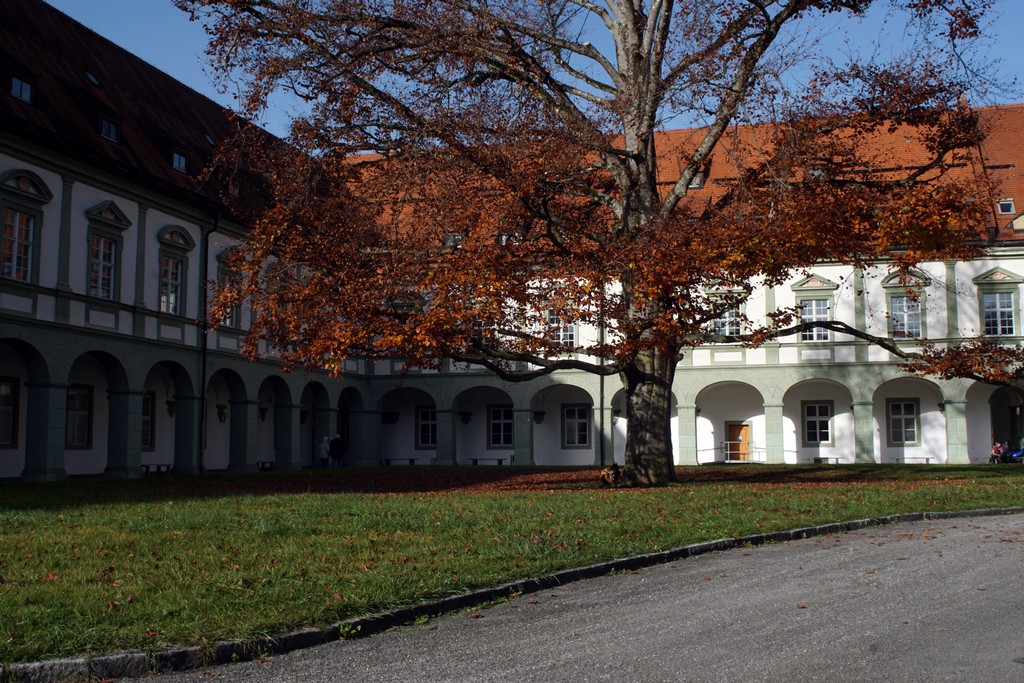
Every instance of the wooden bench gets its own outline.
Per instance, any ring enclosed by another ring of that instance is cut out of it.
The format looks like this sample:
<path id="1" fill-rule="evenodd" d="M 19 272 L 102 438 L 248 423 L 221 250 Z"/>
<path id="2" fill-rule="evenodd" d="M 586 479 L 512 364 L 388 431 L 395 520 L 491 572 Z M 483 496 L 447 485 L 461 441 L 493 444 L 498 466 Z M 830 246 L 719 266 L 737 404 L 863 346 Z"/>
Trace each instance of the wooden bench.
<path id="1" fill-rule="evenodd" d="M 812 459 L 815 464 L 839 464 L 841 461 L 841 457 L 834 455 L 824 455 L 822 456 L 817 456 Z"/>
<path id="2" fill-rule="evenodd" d="M 934 457 L 925 455 L 923 456 L 905 456 L 903 460 L 903 464 L 930 464 Z"/>
<path id="3" fill-rule="evenodd" d="M 511 456 L 495 456 L 493 457 L 480 457 L 472 458 L 471 461 L 473 465 L 478 465 L 482 462 L 493 462 L 497 465 L 504 465 L 506 460 L 511 461 Z"/>
<path id="4" fill-rule="evenodd" d="M 154 474 L 159 474 L 168 473 L 171 466 L 167 464 L 142 464 L 141 466 L 145 475 Z"/>
<path id="5" fill-rule="evenodd" d="M 272 469 L 274 462 L 272 461 L 257 461 L 258 471 L 267 471 Z"/>
<path id="6" fill-rule="evenodd" d="M 414 466 L 419 458 L 386 458 L 382 460 L 383 464 L 389 466 L 393 464 L 405 464 L 409 466 Z"/>

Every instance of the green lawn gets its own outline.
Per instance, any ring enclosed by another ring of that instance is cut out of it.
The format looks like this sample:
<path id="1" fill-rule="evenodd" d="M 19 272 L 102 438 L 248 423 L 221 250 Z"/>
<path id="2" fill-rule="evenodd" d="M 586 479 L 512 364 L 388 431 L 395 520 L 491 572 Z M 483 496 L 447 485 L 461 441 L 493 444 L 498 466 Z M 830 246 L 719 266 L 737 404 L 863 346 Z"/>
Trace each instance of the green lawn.
<path id="1" fill-rule="evenodd" d="M 52 484 L 0 482 L 0 661 L 7 662 L 253 637 L 337 620 L 570 567 L 718 538 L 910 511 L 955 510 L 1024 505 L 1024 466 L 756 466 L 679 468 L 680 484 L 662 489 L 634 491 L 598 489 L 594 471 L 544 471 L 509 468 L 407 468 L 151 478 L 129 481 L 89 480 Z"/>

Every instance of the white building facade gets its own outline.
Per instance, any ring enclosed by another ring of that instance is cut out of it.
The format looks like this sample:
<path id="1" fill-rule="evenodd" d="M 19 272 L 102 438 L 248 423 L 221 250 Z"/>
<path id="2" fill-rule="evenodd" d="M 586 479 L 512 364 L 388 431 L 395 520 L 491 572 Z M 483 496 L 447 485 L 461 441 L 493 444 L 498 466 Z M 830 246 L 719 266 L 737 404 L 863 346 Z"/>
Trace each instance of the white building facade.
<path id="1" fill-rule="evenodd" d="M 348 361 L 343 379 L 300 372 L 281 374 L 273 360 L 248 361 L 238 353 L 250 311 L 235 310 L 221 326 L 209 331 L 203 324 L 211 284 L 228 277 L 223 259 L 246 233 L 224 210 L 214 189 L 193 181 L 219 141 L 231 132 L 219 108 L 37 0 L 11 0 L 0 53 L 0 207 L 4 222 L 0 279 L 0 478 L 52 480 L 81 475 L 140 476 L 143 472 L 284 469 L 318 466 L 315 449 L 322 437 L 340 433 L 346 442 L 348 465 L 392 464 L 590 466 L 622 461 L 628 420 L 620 381 L 567 371 L 527 383 L 507 383 L 480 369 L 448 362 L 439 369 L 402 372 L 399 362 Z M 855 339 L 814 331 L 753 348 L 717 344 L 688 351 L 676 371 L 672 417 L 673 459 L 681 466 L 727 461 L 787 463 L 987 463 L 993 440 L 1022 443 L 1024 391 L 963 380 L 948 381 L 910 376 L 887 351 Z M 1005 176 L 1006 197 L 993 209 L 993 240 L 984 257 L 968 262 L 924 263 L 904 282 L 883 264 L 865 271 L 828 263 L 753 294 L 742 313 L 755 321 L 776 310 L 799 306 L 805 317 L 833 318 L 912 348 L 927 340 L 942 345 L 983 336 L 1018 347 L 1024 340 L 1021 323 L 1024 270 L 1024 228 L 1012 195 L 1024 187 L 1016 168 L 1016 130 L 1024 130 L 1024 106 L 999 109 L 999 153 L 986 162 Z M 124 83 L 127 69 L 141 71 L 143 83 Z M 572 329 L 576 339 L 594 338 L 596 329 Z M 67 52 L 59 57 L 46 46 L 60 43 Z M 167 127 L 154 122 L 159 116 L 173 116 Z"/>

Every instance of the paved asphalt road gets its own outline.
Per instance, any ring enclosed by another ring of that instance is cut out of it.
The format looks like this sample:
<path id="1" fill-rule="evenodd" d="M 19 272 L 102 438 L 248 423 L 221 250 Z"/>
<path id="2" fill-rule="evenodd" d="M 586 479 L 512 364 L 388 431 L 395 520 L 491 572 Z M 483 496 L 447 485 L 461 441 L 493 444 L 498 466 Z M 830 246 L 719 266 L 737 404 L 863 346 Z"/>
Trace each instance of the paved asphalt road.
<path id="1" fill-rule="evenodd" d="M 364 639 L 336 642 L 271 659 L 151 678 L 146 682 L 291 683 L 413 681 L 834 681 L 1024 681 L 1024 515 L 904 523 L 792 542 L 713 553 L 639 571 L 578 582 L 473 612 L 462 612 Z"/>

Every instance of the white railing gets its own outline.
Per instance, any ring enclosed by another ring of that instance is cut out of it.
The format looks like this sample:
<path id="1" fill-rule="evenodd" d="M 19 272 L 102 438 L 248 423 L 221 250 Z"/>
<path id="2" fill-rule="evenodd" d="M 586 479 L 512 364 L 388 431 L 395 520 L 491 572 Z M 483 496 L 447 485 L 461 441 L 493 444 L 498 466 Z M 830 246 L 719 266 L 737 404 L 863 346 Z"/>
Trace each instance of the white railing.
<path id="1" fill-rule="evenodd" d="M 728 463 L 767 463 L 767 458 L 766 448 L 757 446 L 753 442 L 731 441 L 725 441 L 720 443 L 719 452 L 722 461 Z"/>

